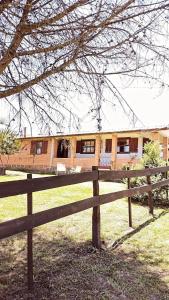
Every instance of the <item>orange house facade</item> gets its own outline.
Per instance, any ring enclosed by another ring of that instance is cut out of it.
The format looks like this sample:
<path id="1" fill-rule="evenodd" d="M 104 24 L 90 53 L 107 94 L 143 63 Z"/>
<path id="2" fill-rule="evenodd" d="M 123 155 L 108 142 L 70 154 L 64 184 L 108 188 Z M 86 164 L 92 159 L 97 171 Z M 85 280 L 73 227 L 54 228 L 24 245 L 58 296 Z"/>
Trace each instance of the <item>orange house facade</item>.
<path id="1" fill-rule="evenodd" d="M 8 168 L 6 169 L 43 171 L 44 172 L 49 171 L 55 172 L 59 166 L 64 166 L 67 171 L 72 169 L 78 167 L 82 170 L 91 170 L 92 166 L 96 165 L 103 168 L 120 169 L 127 164 L 132 165 L 138 163 L 142 157 L 144 144 L 149 141 L 158 141 L 161 146 L 161 155 L 164 160 L 168 161 L 168 145 L 169 127 L 164 127 L 162 128 L 143 129 L 135 130 L 113 131 L 90 133 L 64 134 L 62 135 L 30 137 L 19 138 L 21 145 L 19 152 L 15 154 L 7 156 L 1 156 L 1 166 Z"/>

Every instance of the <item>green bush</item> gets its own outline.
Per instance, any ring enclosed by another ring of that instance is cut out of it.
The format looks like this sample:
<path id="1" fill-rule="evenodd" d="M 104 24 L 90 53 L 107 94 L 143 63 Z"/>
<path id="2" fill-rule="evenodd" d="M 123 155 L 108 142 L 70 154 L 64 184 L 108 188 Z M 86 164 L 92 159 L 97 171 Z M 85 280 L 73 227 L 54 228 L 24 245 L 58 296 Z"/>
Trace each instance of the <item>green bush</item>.
<path id="1" fill-rule="evenodd" d="M 20 142 L 16 139 L 16 135 L 11 130 L 7 129 L 0 131 L 0 155 L 10 155 L 15 153 L 19 151 L 20 146 Z"/>
<path id="2" fill-rule="evenodd" d="M 145 167 L 150 167 L 148 168 L 154 167 L 158 167 L 164 165 L 165 165 L 165 163 L 161 158 L 160 153 L 161 155 L 161 148 L 159 142 L 154 142 L 153 141 L 146 143 L 144 146 L 144 152 L 143 157 L 141 161 L 142 166 Z"/>
<path id="3" fill-rule="evenodd" d="M 6 130 L 0 130 L 0 175 L 4 175 L 5 173 L 5 165 L 4 165 L 2 157 L 5 155 L 7 158 L 8 159 L 9 159 L 9 155 L 11 155 L 19 151 L 20 146 L 20 142 L 16 139 L 16 135 L 10 130 L 8 129 L 4 129 Z"/>
<path id="4" fill-rule="evenodd" d="M 145 167 L 150 168 L 156 167 L 165 166 L 165 162 L 162 160 L 160 155 L 161 151 L 160 146 L 158 142 L 149 142 L 145 144 L 143 157 L 140 164 L 135 166 L 131 169 L 144 169 Z M 169 205 L 169 201 L 166 200 L 166 187 L 162 187 L 153 191 L 153 196 L 154 204 L 157 205 L 161 205 L 161 204 L 165 205 Z M 131 179 L 131 187 L 137 187 L 148 184 L 147 183 L 147 178 L 145 177 L 136 177 Z M 138 201 L 144 204 L 147 204 L 148 197 L 147 193 L 145 193 L 141 195 L 132 196 L 132 200 Z M 161 173 L 150 177 L 151 178 L 151 182 L 152 184 L 164 179 L 165 175 Z"/>

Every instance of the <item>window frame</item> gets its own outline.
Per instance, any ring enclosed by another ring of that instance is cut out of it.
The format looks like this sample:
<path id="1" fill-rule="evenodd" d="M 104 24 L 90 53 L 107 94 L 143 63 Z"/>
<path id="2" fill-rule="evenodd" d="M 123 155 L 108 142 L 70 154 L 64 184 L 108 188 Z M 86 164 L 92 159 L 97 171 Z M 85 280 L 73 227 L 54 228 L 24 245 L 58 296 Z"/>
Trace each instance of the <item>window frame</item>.
<path id="1" fill-rule="evenodd" d="M 95 144 L 95 139 L 84 139 L 86 140 L 81 140 L 81 150 L 80 154 L 95 154 Z M 92 151 L 87 151 L 83 152 L 83 147 L 90 148 L 94 148 L 94 150 Z M 92 145 L 83 145 L 87 142 L 93 142 L 94 144 Z"/>
<path id="2" fill-rule="evenodd" d="M 105 139 L 105 153 L 112 153 L 112 139 Z M 109 145 L 109 143 L 110 143 L 110 144 Z M 109 147 L 110 147 L 110 148 L 109 149 Z"/>
<path id="3" fill-rule="evenodd" d="M 43 141 L 37 141 L 35 145 L 36 145 L 35 148 L 35 153 L 36 155 L 40 155 L 44 153 L 42 153 L 43 147 Z M 40 150 L 39 154 L 38 151 L 38 150 Z M 41 145 L 41 146 L 38 145 L 42 144 Z"/>
<path id="4" fill-rule="evenodd" d="M 33 140 L 32 142 L 31 140 L 31 145 L 30 154 L 33 155 L 40 155 L 47 154 L 48 145 L 48 141 L 44 140 Z M 38 147 L 38 143 L 39 145 L 41 142 L 41 147 Z M 40 151 L 38 154 L 38 149 L 40 149 Z"/>
<path id="5" fill-rule="evenodd" d="M 129 154 L 130 152 L 130 139 L 131 138 L 127 137 L 122 138 L 124 137 L 120 138 L 117 138 L 117 154 Z M 126 140 L 127 141 L 128 139 L 128 144 L 124 145 L 124 147 L 127 146 L 129 147 L 129 151 L 124 152 L 126 151 L 118 151 L 118 147 L 120 147 L 118 144 L 119 140 Z"/>

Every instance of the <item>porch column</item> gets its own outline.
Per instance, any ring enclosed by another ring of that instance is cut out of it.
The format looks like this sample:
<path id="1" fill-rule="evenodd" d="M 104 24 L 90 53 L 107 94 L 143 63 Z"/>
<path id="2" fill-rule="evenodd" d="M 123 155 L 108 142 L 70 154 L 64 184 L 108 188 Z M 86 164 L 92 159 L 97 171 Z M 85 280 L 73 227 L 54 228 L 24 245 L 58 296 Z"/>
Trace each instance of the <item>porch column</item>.
<path id="1" fill-rule="evenodd" d="M 50 148 L 50 168 L 52 166 L 54 155 L 54 148 L 55 144 L 54 146 L 55 140 L 56 139 L 52 138 Z"/>
<path id="2" fill-rule="evenodd" d="M 72 137 L 70 142 L 71 144 L 71 151 L 70 155 L 71 161 L 71 167 L 74 167 L 74 159 L 76 156 L 76 138 L 74 137 Z"/>
<path id="3" fill-rule="evenodd" d="M 57 158 L 58 142 L 57 138 L 56 140 L 55 138 L 54 145 L 54 157 Z"/>
<path id="4" fill-rule="evenodd" d="M 166 161 L 168 161 L 168 137 L 163 137 L 163 159 Z"/>
<path id="5" fill-rule="evenodd" d="M 117 136 L 116 135 L 112 135 L 112 155 L 111 159 L 112 163 L 112 169 L 116 169 L 116 164 L 117 150 Z"/>
<path id="6" fill-rule="evenodd" d="M 142 158 L 143 154 L 143 137 L 139 137 L 138 140 L 138 157 L 141 158 Z"/>
<path id="7" fill-rule="evenodd" d="M 95 146 L 95 166 L 99 166 L 100 164 L 100 159 L 101 145 L 101 138 L 98 134 L 96 137 Z"/>

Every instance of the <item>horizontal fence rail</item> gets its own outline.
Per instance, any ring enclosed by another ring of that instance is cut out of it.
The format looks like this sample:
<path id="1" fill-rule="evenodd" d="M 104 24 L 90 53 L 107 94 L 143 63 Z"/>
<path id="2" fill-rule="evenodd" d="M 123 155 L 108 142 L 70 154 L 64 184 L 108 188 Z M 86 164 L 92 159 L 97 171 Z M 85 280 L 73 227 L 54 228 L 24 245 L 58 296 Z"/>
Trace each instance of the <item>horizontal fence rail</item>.
<path id="1" fill-rule="evenodd" d="M 35 213 L 31 215 L 0 223 L 0 239 L 2 239 L 27 230 L 33 229 L 33 228 L 65 217 L 94 207 L 100 205 L 106 204 L 117 200 L 122 198 L 131 197 L 135 195 L 147 193 L 153 190 L 164 186 L 169 185 L 169 179 L 150 185 L 146 185 L 139 187 L 132 188 L 128 190 L 124 190 L 116 192 L 110 193 L 104 195 L 96 196 L 82 200 L 72 203 L 46 210 L 41 212 Z"/>
<path id="2" fill-rule="evenodd" d="M 139 170 L 113 171 L 100 171 L 97 167 L 93 167 L 91 172 L 58 176 L 54 176 L 38 178 L 32 178 L 32 175 L 28 174 L 27 179 L 0 183 L 0 198 L 19 195 L 23 194 L 27 194 L 27 215 L 19 218 L 0 223 L 0 240 L 22 232 L 27 231 L 27 246 L 28 284 L 28 289 L 33 290 L 33 228 L 65 217 L 77 213 L 84 211 L 90 208 L 93 208 L 92 222 L 92 242 L 94 247 L 100 248 L 101 243 L 100 238 L 100 206 L 126 197 L 128 198 L 129 225 L 131 228 L 132 224 L 131 197 L 135 195 L 141 195 L 147 192 L 148 196 L 148 201 L 149 211 L 153 216 L 153 204 L 152 191 L 159 188 L 169 185 L 169 181 L 168 176 L 169 166 L 164 167 Z M 33 192 L 36 192 L 80 183 L 89 181 L 93 181 L 93 197 L 67 204 L 62 206 L 56 207 L 39 212 L 33 214 Z M 127 189 L 101 195 L 99 193 L 99 180 L 110 180 L 123 179 L 128 178 L 127 185 Z M 141 177 L 143 176 L 147 177 L 147 184 L 142 186 L 131 188 L 130 178 L 137 177 Z M 151 175 L 161 174 L 165 174 L 162 180 L 156 183 L 151 183 Z"/>
<path id="3" fill-rule="evenodd" d="M 157 175 L 155 174 L 163 173 L 169 171 L 169 166 L 165 167 L 151 168 L 140 170 L 124 170 L 117 171 L 119 170 L 111 171 L 99 171 L 99 179 L 102 180 L 113 180 L 127 178 L 139 177 L 148 176 Z"/>
<path id="4" fill-rule="evenodd" d="M 93 171 L 91 172 L 87 172 L 76 174 L 65 175 L 55 176 L 51 176 L 39 178 L 34 178 L 30 180 L 20 180 L 5 182 L 1 182 L 0 185 L 0 198 L 30 193 L 55 188 L 71 185 L 85 182 L 90 181 L 97 180 L 98 178 L 98 173 L 97 171 Z"/>

